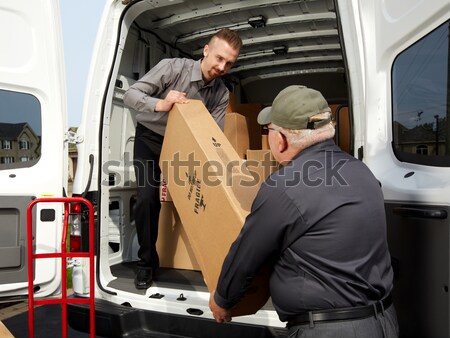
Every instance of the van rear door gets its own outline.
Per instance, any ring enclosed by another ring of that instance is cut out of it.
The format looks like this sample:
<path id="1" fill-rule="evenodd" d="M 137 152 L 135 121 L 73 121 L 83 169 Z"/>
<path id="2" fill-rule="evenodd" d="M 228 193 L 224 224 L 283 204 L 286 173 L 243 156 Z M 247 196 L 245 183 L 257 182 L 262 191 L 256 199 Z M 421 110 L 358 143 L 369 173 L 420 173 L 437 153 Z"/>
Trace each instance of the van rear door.
<path id="1" fill-rule="evenodd" d="M 404 1 L 389 0 L 385 1 L 360 1 L 353 13 L 361 28 L 361 33 L 355 39 L 361 41 L 361 72 L 354 72 L 353 89 L 363 92 L 365 100 L 353 104 L 361 113 L 361 119 L 355 121 L 355 128 L 360 128 L 361 136 L 356 138 L 358 153 L 380 181 L 384 192 L 388 226 L 388 238 L 394 271 L 394 302 L 398 315 L 401 335 L 407 337 L 449 337 L 449 242 L 450 182 L 449 79 L 449 31 L 450 3 L 446 0 L 420 1 Z"/>
<path id="2" fill-rule="evenodd" d="M 27 260 L 26 208 L 33 198 L 54 196 L 61 197 L 67 183 L 67 152 L 64 138 L 66 122 L 66 96 L 63 57 L 62 32 L 60 22 L 59 2 L 52 0 L 16 0 L 0 2 L 0 201 L 0 301 L 15 296 L 25 296 L 27 292 Z M 47 204 L 42 205 L 38 204 L 34 209 L 33 244 L 35 252 L 54 252 L 60 245 L 62 210 L 60 205 Z M 34 263 L 34 285 L 37 297 L 54 293 L 60 287 L 61 273 L 60 263 L 53 259 L 41 259 Z"/>

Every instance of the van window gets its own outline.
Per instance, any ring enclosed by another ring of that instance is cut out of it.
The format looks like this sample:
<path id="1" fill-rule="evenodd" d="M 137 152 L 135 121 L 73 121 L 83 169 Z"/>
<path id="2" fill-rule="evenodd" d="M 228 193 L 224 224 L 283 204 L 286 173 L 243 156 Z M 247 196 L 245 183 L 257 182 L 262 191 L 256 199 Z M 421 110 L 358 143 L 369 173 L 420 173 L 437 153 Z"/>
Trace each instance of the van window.
<path id="1" fill-rule="evenodd" d="M 29 94 L 4 90 L 0 90 L 0 170 L 25 167 L 29 167 L 35 164 L 40 157 L 41 153 L 41 109 L 40 104 L 37 98 Z"/>
<path id="2" fill-rule="evenodd" d="M 449 107 L 450 103 L 449 92 L 449 20 L 415 43 L 398 55 L 393 65 L 392 73 L 393 133 L 393 142 L 394 152 L 399 160 L 407 162 L 436 166 L 450 166 Z"/>

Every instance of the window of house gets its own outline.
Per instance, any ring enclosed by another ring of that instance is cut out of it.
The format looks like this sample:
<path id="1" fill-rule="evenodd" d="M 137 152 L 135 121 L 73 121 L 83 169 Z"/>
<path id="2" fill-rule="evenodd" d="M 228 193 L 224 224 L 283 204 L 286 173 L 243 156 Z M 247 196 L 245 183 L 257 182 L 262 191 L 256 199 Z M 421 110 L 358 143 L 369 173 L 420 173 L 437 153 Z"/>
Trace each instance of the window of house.
<path id="1" fill-rule="evenodd" d="M 9 164 L 14 163 L 14 157 L 10 156 L 3 156 L 5 157 L 0 157 L 0 163 L 3 164 Z"/>
<path id="2" fill-rule="evenodd" d="M 400 161 L 436 166 L 450 166 L 450 135 L 449 131 L 450 115 L 449 108 L 450 104 L 449 89 L 449 29 L 450 21 L 447 21 L 399 54 L 393 64 L 392 75 L 393 147 L 395 154 Z"/>
<path id="3" fill-rule="evenodd" d="M 2 143 L 2 149 L 6 150 L 10 150 L 11 148 L 11 141 L 9 140 L 3 140 Z"/>
<path id="4" fill-rule="evenodd" d="M 34 165 L 39 159 L 41 155 L 41 108 L 38 99 L 32 95 L 25 93 L 4 90 L 0 90 L 0 170 L 14 168 L 29 167 Z"/>
<path id="5" fill-rule="evenodd" d="M 19 149 L 24 150 L 30 149 L 29 148 L 29 141 L 24 140 L 20 140 L 19 143 Z"/>
<path id="6" fill-rule="evenodd" d="M 418 145 L 416 148 L 416 154 L 424 155 L 428 155 L 428 146 L 424 145 Z"/>

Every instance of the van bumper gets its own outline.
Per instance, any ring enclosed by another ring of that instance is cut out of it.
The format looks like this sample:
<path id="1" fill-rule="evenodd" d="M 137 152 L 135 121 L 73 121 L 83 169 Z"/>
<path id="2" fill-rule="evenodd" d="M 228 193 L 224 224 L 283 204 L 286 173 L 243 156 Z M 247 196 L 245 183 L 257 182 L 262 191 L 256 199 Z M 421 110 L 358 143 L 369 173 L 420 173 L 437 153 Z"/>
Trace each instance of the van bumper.
<path id="1" fill-rule="evenodd" d="M 120 305 L 104 300 L 98 299 L 95 303 L 95 318 L 96 336 L 113 337 L 132 337 L 161 338 L 166 337 L 193 338 L 231 338 L 246 338 L 250 337 L 255 338 L 278 338 L 285 337 L 287 332 L 284 328 L 253 325 L 233 322 L 222 324 L 218 324 L 214 320 L 192 316 L 185 316 L 133 308 L 128 306 Z M 68 304 L 67 313 L 69 326 L 75 330 L 88 333 L 89 331 L 89 304 Z"/>

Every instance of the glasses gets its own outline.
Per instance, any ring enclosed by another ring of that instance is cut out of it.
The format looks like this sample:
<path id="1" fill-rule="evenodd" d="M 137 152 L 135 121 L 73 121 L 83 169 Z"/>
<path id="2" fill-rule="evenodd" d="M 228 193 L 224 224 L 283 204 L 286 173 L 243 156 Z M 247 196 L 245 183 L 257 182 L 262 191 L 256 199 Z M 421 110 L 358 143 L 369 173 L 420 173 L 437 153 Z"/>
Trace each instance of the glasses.
<path id="1" fill-rule="evenodd" d="M 269 130 L 273 130 L 272 131 L 280 133 L 283 138 L 286 139 L 286 135 L 280 130 L 270 127 L 269 127 L 266 125 L 265 125 L 261 128 L 266 131 L 267 131 L 267 134 Z"/>
<path id="2" fill-rule="evenodd" d="M 274 131 L 278 131 L 279 130 L 266 126 L 268 125 L 266 125 L 262 127 L 262 129 L 268 132 L 270 130 Z"/>

